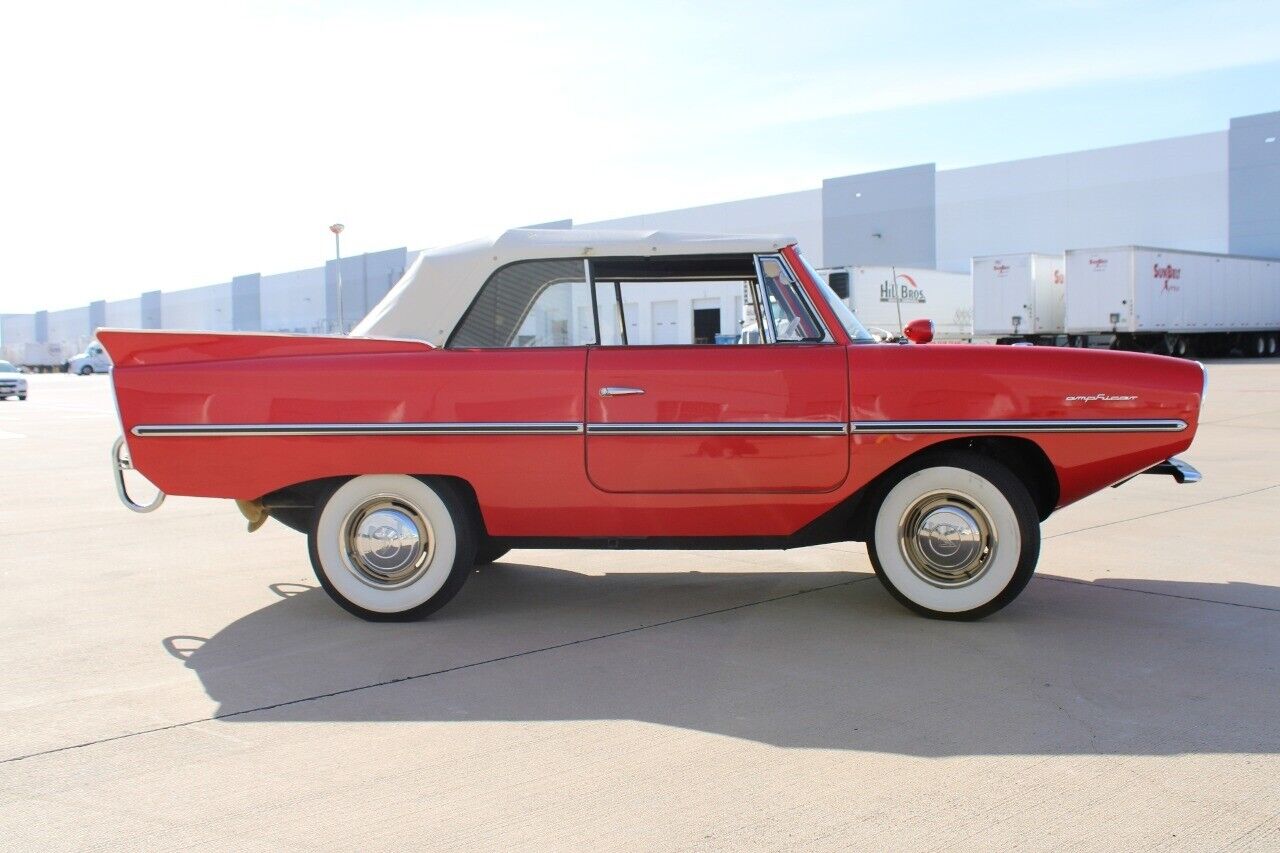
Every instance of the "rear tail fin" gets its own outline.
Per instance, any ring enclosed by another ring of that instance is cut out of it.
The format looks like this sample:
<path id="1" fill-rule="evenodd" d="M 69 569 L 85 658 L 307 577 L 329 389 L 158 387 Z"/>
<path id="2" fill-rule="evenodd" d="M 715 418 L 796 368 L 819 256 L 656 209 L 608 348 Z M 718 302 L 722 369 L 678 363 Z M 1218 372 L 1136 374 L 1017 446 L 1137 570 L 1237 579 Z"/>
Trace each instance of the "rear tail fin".
<path id="1" fill-rule="evenodd" d="M 96 336 L 117 368 L 148 365 L 196 363 L 206 361 L 249 358 L 411 352 L 432 347 L 423 341 L 337 336 L 315 336 L 287 334 L 101 329 Z"/>

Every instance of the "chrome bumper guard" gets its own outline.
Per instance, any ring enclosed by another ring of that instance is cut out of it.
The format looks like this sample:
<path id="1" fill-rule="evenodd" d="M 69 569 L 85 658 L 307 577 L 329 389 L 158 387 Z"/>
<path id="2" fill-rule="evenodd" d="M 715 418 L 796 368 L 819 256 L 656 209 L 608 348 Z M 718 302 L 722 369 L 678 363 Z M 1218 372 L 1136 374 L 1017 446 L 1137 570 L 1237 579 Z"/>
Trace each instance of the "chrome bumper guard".
<path id="1" fill-rule="evenodd" d="M 1197 483 L 1202 479 L 1199 471 L 1176 457 L 1172 457 L 1166 461 L 1152 467 L 1142 473 L 1147 474 L 1152 474 L 1172 476 L 1178 484 L 1192 484 Z"/>
<path id="2" fill-rule="evenodd" d="M 124 480 L 124 471 L 134 469 L 131 459 L 122 453 L 126 449 L 124 436 L 119 436 L 112 446 L 112 463 L 116 488 L 119 499 L 130 510 L 139 513 L 149 513 L 159 508 L 167 497 L 163 491 L 158 490 L 156 495 L 149 504 L 140 504 L 134 501 L 128 494 Z"/>

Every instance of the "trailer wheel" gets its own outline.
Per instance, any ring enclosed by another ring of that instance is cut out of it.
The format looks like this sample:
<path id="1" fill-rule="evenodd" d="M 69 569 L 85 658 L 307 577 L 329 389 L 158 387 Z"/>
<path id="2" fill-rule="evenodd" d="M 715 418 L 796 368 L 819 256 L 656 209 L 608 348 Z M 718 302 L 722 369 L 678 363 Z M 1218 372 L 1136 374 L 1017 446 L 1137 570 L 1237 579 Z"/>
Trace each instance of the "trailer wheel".
<path id="1" fill-rule="evenodd" d="M 1250 356 L 1259 358 L 1267 356 L 1268 344 L 1267 337 L 1262 334 L 1256 334 L 1251 337 L 1250 344 Z"/>
<path id="2" fill-rule="evenodd" d="M 1273 334 L 1268 337 L 1268 356 L 1273 357 L 1277 355 L 1278 350 L 1280 350 L 1280 342 L 1275 334 Z"/>
<path id="3" fill-rule="evenodd" d="M 307 538 L 315 575 L 331 598 L 350 613 L 370 621 L 407 621 L 422 618 L 446 604 L 462 588 L 476 555 L 476 531 L 464 497 L 450 481 L 438 478 L 420 479 L 402 475 L 365 475 L 346 481 L 316 506 Z"/>

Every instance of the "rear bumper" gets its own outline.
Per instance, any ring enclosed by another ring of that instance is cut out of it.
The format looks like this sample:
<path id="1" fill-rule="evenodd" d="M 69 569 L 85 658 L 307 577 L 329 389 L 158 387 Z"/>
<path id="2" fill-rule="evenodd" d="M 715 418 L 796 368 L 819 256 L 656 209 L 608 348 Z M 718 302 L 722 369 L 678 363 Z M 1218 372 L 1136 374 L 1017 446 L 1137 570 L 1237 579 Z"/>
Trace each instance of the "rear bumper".
<path id="1" fill-rule="evenodd" d="M 1193 484 L 1201 481 L 1201 475 L 1198 470 L 1176 457 L 1171 458 L 1146 470 L 1143 474 L 1155 474 L 1172 476 L 1178 484 Z"/>

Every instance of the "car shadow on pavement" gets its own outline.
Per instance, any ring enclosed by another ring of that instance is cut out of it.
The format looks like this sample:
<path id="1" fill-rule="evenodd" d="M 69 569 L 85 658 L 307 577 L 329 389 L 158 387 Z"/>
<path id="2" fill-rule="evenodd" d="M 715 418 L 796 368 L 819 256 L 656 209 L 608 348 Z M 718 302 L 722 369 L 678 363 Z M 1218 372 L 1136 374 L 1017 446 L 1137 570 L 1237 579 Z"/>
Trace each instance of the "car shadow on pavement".
<path id="1" fill-rule="evenodd" d="M 165 647 L 197 674 L 223 721 L 412 721 L 435 722 L 625 720 L 704 731 L 781 746 L 893 752 L 914 755 L 1260 753 L 1280 752 L 1280 732 L 1271 723 L 1280 713 L 1280 611 L 1213 602 L 1215 584 L 1142 581 L 1144 592 L 1044 576 L 1036 578 L 1018 601 L 990 619 L 973 623 L 934 621 L 912 615 L 894 603 L 870 574 L 844 572 L 585 574 L 504 562 L 478 570 L 455 601 L 427 621 L 403 624 L 365 624 L 335 607 L 319 589 L 294 584 L 274 587 L 281 600 L 233 623 L 211 637 L 168 637 Z"/>

